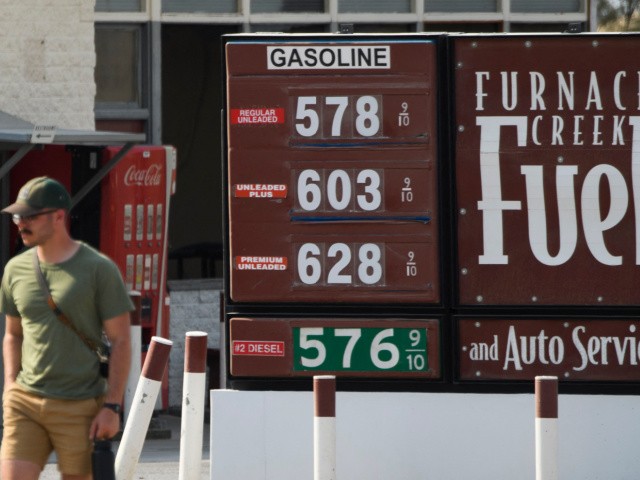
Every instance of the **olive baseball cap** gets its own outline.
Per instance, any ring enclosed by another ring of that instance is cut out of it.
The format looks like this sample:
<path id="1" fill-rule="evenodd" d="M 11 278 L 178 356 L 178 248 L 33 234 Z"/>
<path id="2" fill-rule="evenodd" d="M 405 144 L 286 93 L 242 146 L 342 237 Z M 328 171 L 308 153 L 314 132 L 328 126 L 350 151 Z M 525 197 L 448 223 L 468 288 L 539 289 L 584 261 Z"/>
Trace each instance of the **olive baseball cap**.
<path id="1" fill-rule="evenodd" d="M 28 181 L 20 190 L 16 202 L 3 209 L 2 213 L 26 216 L 33 215 L 49 209 L 61 209 L 70 210 L 71 206 L 71 199 L 69 194 L 63 185 L 54 179 L 47 177 L 38 177 Z"/>

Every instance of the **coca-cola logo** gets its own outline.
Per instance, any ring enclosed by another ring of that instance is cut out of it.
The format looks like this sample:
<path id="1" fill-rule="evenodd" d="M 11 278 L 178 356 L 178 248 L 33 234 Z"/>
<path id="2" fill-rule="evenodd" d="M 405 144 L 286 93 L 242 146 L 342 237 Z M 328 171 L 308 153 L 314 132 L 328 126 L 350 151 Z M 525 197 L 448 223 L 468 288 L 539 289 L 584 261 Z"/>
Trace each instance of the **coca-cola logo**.
<path id="1" fill-rule="evenodd" d="M 148 168 L 138 169 L 135 165 L 131 165 L 124 176 L 124 181 L 125 185 L 130 186 L 134 185 L 141 186 L 161 186 L 161 164 L 151 164 Z"/>

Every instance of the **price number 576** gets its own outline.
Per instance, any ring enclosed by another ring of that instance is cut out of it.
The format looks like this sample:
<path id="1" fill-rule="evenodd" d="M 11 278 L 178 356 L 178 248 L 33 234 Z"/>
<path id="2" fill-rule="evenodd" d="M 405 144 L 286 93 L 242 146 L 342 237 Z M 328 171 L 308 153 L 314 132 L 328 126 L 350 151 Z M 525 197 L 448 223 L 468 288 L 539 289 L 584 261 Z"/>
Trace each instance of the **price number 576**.
<path id="1" fill-rule="evenodd" d="M 378 371 L 382 370 L 405 371 L 424 371 L 426 367 L 426 341 L 425 330 L 413 328 L 333 328 L 309 327 L 299 329 L 299 345 L 297 349 L 298 363 L 304 370 L 355 371 Z"/>

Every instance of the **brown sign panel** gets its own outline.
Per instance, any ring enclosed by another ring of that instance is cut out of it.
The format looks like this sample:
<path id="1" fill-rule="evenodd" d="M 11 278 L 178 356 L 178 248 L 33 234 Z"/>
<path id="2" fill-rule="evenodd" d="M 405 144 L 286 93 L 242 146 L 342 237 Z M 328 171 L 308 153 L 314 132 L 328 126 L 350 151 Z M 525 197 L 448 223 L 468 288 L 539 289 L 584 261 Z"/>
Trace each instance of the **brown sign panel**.
<path id="1" fill-rule="evenodd" d="M 460 304 L 471 305 L 628 305 L 640 303 L 640 289 L 628 287 L 640 282 L 640 169 L 640 90 L 638 36 L 507 36 L 503 37 L 459 37 L 454 39 L 457 212 Z"/>
<path id="2" fill-rule="evenodd" d="M 437 269 L 432 260 L 436 255 L 434 242 L 426 234 L 416 235 L 410 225 L 397 225 L 391 234 L 381 228 L 369 227 L 367 234 L 362 234 L 356 225 L 316 225 L 312 228 L 294 225 L 284 232 L 279 232 L 273 224 L 244 224 L 251 237 L 236 244 L 231 261 L 232 281 L 236 300 L 248 299 L 261 301 L 282 300 L 312 301 L 324 299 L 328 301 L 393 302 L 409 301 L 418 298 L 422 301 L 435 301 L 438 297 Z"/>
<path id="3" fill-rule="evenodd" d="M 439 270 L 436 133 L 436 50 L 434 42 L 422 36 L 418 41 L 396 40 L 337 42 L 333 36 L 322 41 L 231 42 L 227 44 L 228 182 L 230 273 L 230 297 L 237 302 L 379 302 L 436 303 L 440 301 Z"/>
<path id="4" fill-rule="evenodd" d="M 232 318 L 230 322 L 230 373 L 235 376 L 264 376 L 283 377 L 290 376 L 292 371 L 292 356 L 291 351 L 292 347 L 291 330 L 288 322 L 273 320 L 260 320 L 245 318 Z M 269 354 L 264 352 L 269 346 Z"/>
<path id="5" fill-rule="evenodd" d="M 311 376 L 324 373 L 347 377 L 406 378 L 437 378 L 441 377 L 440 356 L 440 331 L 439 320 L 433 319 L 416 320 L 398 319 L 332 319 L 310 318 L 277 319 L 273 318 L 231 318 L 230 323 L 230 371 L 232 376 L 247 377 L 278 377 Z"/>
<path id="6" fill-rule="evenodd" d="M 459 318 L 458 323 L 458 341 L 459 379 L 464 380 L 532 380 L 538 375 L 553 375 L 564 381 L 640 381 L 640 321 L 636 319 L 561 318 L 547 319 L 509 319 Z"/>

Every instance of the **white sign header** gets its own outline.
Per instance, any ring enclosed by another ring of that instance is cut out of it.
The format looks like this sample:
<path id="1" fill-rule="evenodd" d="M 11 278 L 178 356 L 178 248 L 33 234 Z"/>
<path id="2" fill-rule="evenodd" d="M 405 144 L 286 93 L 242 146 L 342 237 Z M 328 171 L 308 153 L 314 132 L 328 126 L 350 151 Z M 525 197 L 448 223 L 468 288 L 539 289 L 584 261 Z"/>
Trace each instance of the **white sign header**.
<path id="1" fill-rule="evenodd" d="M 343 46 L 267 46 L 267 53 L 268 69 L 391 69 L 390 47 L 381 45 L 345 45 Z"/>

